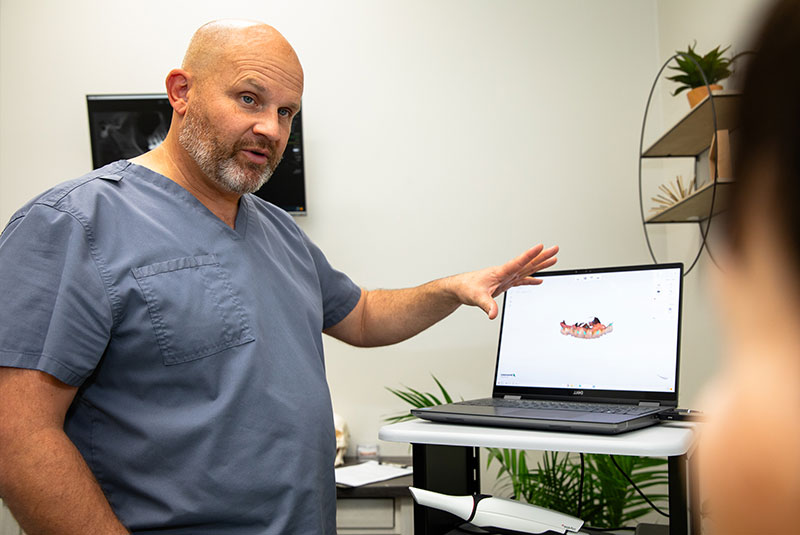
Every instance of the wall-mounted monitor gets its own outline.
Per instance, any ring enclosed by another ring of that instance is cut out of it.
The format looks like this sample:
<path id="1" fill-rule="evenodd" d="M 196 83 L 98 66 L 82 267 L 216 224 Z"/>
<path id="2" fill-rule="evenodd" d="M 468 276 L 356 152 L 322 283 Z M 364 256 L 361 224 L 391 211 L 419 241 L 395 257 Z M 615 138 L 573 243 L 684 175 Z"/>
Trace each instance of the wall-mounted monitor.
<path id="1" fill-rule="evenodd" d="M 158 146 L 165 138 L 171 122 L 172 108 L 165 94 L 132 94 L 128 95 L 87 95 L 87 99 L 93 167 L 98 168 L 117 160 L 133 158 Z M 293 214 L 306 214 L 303 143 L 301 111 L 294 118 L 291 134 L 283 158 L 270 180 L 254 194 Z"/>

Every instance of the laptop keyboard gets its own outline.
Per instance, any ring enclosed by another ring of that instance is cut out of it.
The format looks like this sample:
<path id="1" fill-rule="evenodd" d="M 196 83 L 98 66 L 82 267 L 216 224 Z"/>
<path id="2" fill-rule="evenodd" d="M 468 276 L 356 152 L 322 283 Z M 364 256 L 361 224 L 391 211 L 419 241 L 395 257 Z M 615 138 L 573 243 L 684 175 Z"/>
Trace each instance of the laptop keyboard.
<path id="1" fill-rule="evenodd" d="M 463 405 L 504 407 L 515 408 L 550 409 L 586 412 L 614 414 L 627 414 L 632 415 L 643 414 L 654 411 L 654 407 L 631 405 L 608 404 L 554 401 L 538 400 L 513 400 L 494 398 L 483 398 L 474 400 L 459 402 Z"/>

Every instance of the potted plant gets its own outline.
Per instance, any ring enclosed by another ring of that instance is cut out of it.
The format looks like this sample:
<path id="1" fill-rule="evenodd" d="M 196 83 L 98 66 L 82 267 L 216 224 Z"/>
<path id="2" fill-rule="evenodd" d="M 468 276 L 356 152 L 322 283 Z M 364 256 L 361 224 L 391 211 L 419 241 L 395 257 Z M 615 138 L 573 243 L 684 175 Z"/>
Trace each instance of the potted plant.
<path id="1" fill-rule="evenodd" d="M 674 96 L 688 89 L 687 96 L 691 107 L 694 107 L 707 96 L 708 92 L 703 76 L 704 73 L 709 86 L 712 91 L 721 90 L 722 86 L 717 83 L 729 77 L 732 73 L 731 64 L 734 58 L 727 58 L 722 55 L 731 47 L 729 46 L 721 50 L 719 46 L 702 56 L 695 51 L 695 45 L 689 45 L 687 51 L 683 52 L 679 51 L 676 59 L 678 66 L 673 66 L 669 68 L 682 73 L 666 78 L 681 85 L 671 94 Z"/>
<path id="2" fill-rule="evenodd" d="M 666 509 L 668 496 L 657 490 L 666 486 L 668 479 L 665 459 L 589 454 L 584 455 L 547 452 L 534 468 L 528 466 L 526 452 L 510 449 L 488 448 L 488 467 L 497 462 L 499 480 L 507 496 L 578 517 L 584 520 L 588 526 L 607 529 L 621 527 L 647 514 L 651 509 L 644 498 L 638 495 L 622 473 L 628 474 L 638 487 L 651 491 L 648 499 Z M 418 408 L 453 402 L 452 398 L 438 379 L 432 376 L 441 394 L 435 394 L 406 387 L 402 390 L 386 387 L 388 391 L 412 406 Z M 415 418 L 407 412 L 384 420 L 395 423 Z"/>

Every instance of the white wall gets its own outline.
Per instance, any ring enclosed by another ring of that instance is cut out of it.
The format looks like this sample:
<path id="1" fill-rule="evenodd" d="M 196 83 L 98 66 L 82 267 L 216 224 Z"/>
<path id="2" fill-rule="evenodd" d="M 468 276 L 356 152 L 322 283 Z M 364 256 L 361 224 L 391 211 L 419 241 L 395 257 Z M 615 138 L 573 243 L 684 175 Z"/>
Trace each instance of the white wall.
<path id="1" fill-rule="evenodd" d="M 367 287 L 398 287 L 502 261 L 539 240 L 562 245 L 561 265 L 569 267 L 645 261 L 634 179 L 639 106 L 632 107 L 618 80 L 622 77 L 642 95 L 648 79 L 643 74 L 653 62 L 653 6 L 634 2 L 597 4 L 569 2 L 461 3 L 396 4 L 370 20 L 368 35 L 352 44 L 332 43 L 327 52 L 350 61 L 305 66 L 322 78 L 319 92 L 311 85 L 305 103 L 307 115 L 332 114 L 338 100 L 351 101 L 359 111 L 332 137 L 319 146 L 319 174 L 309 169 L 319 196 L 309 201 L 312 217 L 302 224 L 344 270 Z M 441 378 L 452 391 L 466 397 L 490 394 L 498 327 L 476 310 L 462 310 L 439 326 L 409 342 L 379 350 L 353 350 L 333 341 L 327 342 L 329 378 L 336 408 L 350 420 L 355 441 L 372 441 L 383 417 L 405 407 L 383 390 L 384 385 L 435 388 L 429 372 Z M 347 29 L 360 34 L 367 22 L 362 20 Z M 385 451 L 406 452 L 406 448 L 382 444 Z M 343 88 L 337 79 L 355 80 Z M 369 55 L 358 51 L 369 42 Z"/>
<path id="2" fill-rule="evenodd" d="M 309 216 L 297 220 L 335 264 L 367 288 L 404 286 L 502 261 L 539 241 L 561 244 L 560 267 L 649 262 L 640 225 L 636 171 L 641 117 L 653 75 L 670 51 L 696 37 L 701 50 L 740 31 L 728 15 L 709 22 L 708 17 L 728 1 L 690 2 L 706 22 L 689 26 L 676 1 L 489 1 L 485 0 L 289 2 L 244 0 L 217 2 L 2 0 L 0 7 L 0 218 L 5 222 L 18 206 L 45 188 L 88 171 L 91 167 L 85 93 L 162 92 L 165 72 L 178 65 L 192 31 L 209 19 L 233 16 L 260 19 L 276 25 L 296 47 L 306 71 L 304 110 Z M 374 442 L 383 417 L 406 408 L 382 387 L 435 388 L 429 373 L 439 376 L 453 393 L 466 397 L 489 394 L 498 326 L 477 310 L 464 310 L 413 340 L 385 349 L 360 350 L 326 339 L 329 380 L 336 409 L 349 421 L 354 442 Z M 701 281 L 689 280 L 687 287 L 682 400 L 688 405 L 714 366 L 714 344 L 706 342 L 709 311 Z M 405 454 L 407 447 L 382 443 L 383 452 Z M 685 260 L 665 239 L 658 250 Z M 664 103 L 658 121 L 673 121 L 672 109 Z M 735 13 L 745 13 L 756 0 L 739 0 Z"/>
<path id="3" fill-rule="evenodd" d="M 732 56 L 748 49 L 752 33 L 760 21 L 764 9 L 773 3 L 756 0 L 657 0 L 658 63 L 652 69 L 654 74 L 676 51 L 685 51 L 688 45 L 696 43 L 696 51 L 703 55 L 720 44 L 722 48 L 731 45 L 726 55 Z M 698 264 L 685 280 L 682 362 L 685 366 L 681 374 L 682 406 L 696 407 L 702 386 L 717 368 L 720 348 L 717 319 L 719 311 L 714 308 L 709 276 L 718 269 L 704 252 Z M 648 125 L 646 138 L 654 139 L 688 112 L 689 106 L 684 92 L 674 97 L 670 94 L 677 86 L 663 77 L 674 75 L 674 71 L 666 70 L 655 91 L 651 111 L 654 115 L 654 121 Z M 695 225 L 673 225 L 659 229 L 653 243 L 670 259 L 684 261 L 688 265 L 692 262 L 701 242 L 699 231 Z M 694 165 L 691 160 L 663 161 L 663 168 L 648 175 L 653 184 L 662 183 L 679 174 L 686 179 L 692 178 Z M 712 252 L 721 250 L 718 221 L 712 223 L 710 244 Z M 735 76 L 721 83 L 727 89 L 738 89 L 738 81 Z M 699 160 L 698 166 L 707 167 L 707 154 Z"/>
<path id="4" fill-rule="evenodd" d="M 760 22 L 764 9 L 772 5 L 773 1 L 755 0 L 657 0 L 659 66 L 678 50 L 685 51 L 689 44 L 697 43 L 696 52 L 703 54 L 719 45 L 723 48 L 730 45 L 727 55 L 735 55 L 748 49 L 752 33 Z M 675 98 L 667 98 L 664 91 L 662 104 L 665 110 L 665 117 L 675 120 L 689 108 L 684 93 Z M 731 81 L 722 81 L 722 85 L 731 88 Z M 671 82 L 664 88 L 671 90 L 675 87 Z"/>
<path id="5" fill-rule="evenodd" d="M 562 245 L 561 267 L 647 262 L 639 220 L 635 173 L 640 117 L 657 54 L 655 4 L 641 1 L 512 1 L 268 2 L 258 1 L 206 2 L 4 1 L 0 5 L 0 217 L 5 221 L 18 206 L 43 189 L 90 170 L 89 138 L 84 99 L 86 93 L 159 92 L 166 72 L 178 64 L 192 31 L 209 19 L 231 16 L 258 18 L 276 25 L 296 47 L 307 73 L 304 102 L 309 216 L 298 220 L 337 266 L 367 288 L 404 286 L 503 261 L 538 241 Z M 406 408 L 384 390 L 384 386 L 434 387 L 428 373 L 435 373 L 453 392 L 465 397 L 489 394 L 498 326 L 477 310 L 463 310 L 412 341 L 380 350 L 359 350 L 326 340 L 329 380 L 336 409 L 349 421 L 354 442 L 374 442 L 383 417 Z M 385 452 L 406 453 L 405 446 L 382 444 Z"/>
<path id="6" fill-rule="evenodd" d="M 735 52 L 743 49 L 759 0 L 620 0 L 599 2 L 570 0 L 304 1 L 234 0 L 227 2 L 0 0 L 0 218 L 4 223 L 17 207 L 45 188 L 88 171 L 91 166 L 85 99 L 87 93 L 161 92 L 166 71 L 179 64 L 190 35 L 202 22 L 221 17 L 249 17 L 273 23 L 295 45 L 307 72 L 304 111 L 309 215 L 297 221 L 325 250 L 332 262 L 367 288 L 404 286 L 502 261 L 537 241 L 562 245 L 561 268 L 649 262 L 640 225 L 636 172 L 639 135 L 647 92 L 658 68 L 670 55 L 696 39 L 700 51 L 731 42 Z M 443 323 L 409 342 L 378 350 L 360 350 L 326 339 L 329 380 L 336 408 L 350 423 L 353 443 L 374 443 L 383 417 L 406 408 L 382 387 L 407 385 L 431 391 L 435 386 L 428 373 L 434 373 L 455 393 L 466 397 L 489 394 L 498 326 L 476 310 L 461 310 Z M 686 282 L 681 405 L 694 406 L 701 386 L 716 367 L 718 347 L 706 276 L 713 268 L 705 258 Z M 692 261 L 696 230 L 652 228 L 653 243 L 660 259 Z M 654 136 L 688 110 L 684 96 L 669 97 L 669 84 L 661 84 L 651 110 Z M 406 446 L 383 443 L 383 453 L 407 454 Z"/>

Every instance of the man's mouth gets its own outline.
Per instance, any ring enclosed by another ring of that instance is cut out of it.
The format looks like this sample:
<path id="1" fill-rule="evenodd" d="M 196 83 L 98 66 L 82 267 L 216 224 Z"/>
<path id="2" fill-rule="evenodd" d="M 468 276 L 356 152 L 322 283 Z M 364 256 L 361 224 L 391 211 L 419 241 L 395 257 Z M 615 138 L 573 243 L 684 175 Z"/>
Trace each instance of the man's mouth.
<path id="1" fill-rule="evenodd" d="M 266 150 L 256 149 L 243 149 L 242 151 L 245 156 L 252 162 L 257 164 L 262 165 L 268 162 L 268 156 Z"/>

